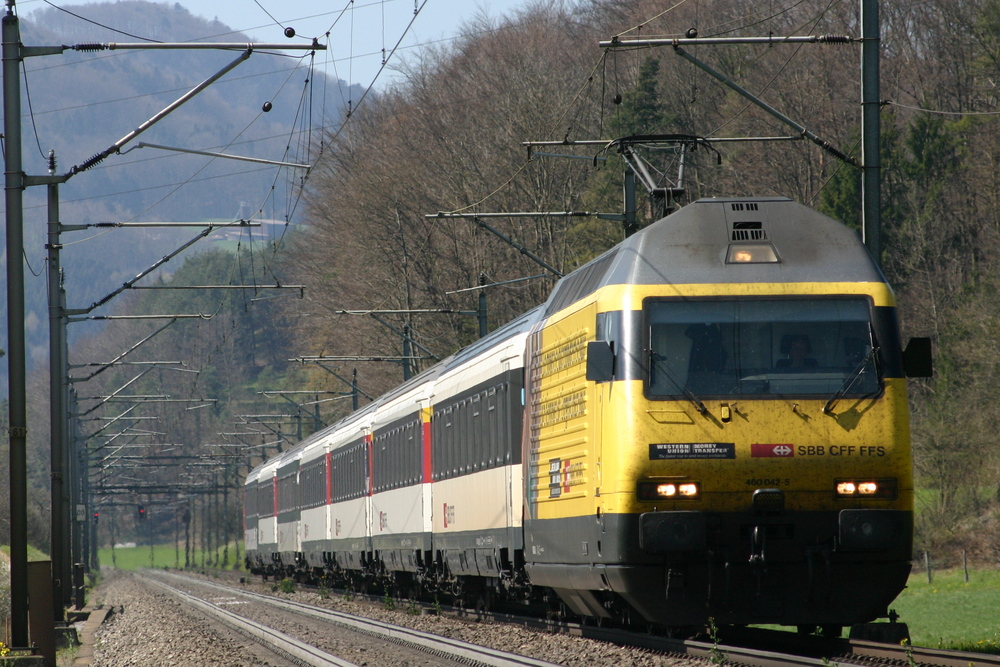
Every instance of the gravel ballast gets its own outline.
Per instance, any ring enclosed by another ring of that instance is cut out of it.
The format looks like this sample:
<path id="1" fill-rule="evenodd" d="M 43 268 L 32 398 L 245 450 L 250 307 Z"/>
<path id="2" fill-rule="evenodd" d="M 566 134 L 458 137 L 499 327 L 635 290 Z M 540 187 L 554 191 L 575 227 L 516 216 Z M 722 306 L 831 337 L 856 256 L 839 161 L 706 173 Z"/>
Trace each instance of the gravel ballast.
<path id="1" fill-rule="evenodd" d="M 132 574 L 105 570 L 104 579 L 90 597 L 97 603 L 117 608 L 99 633 L 95 653 L 95 665 L 140 667 L 170 665 L 284 665 L 279 659 L 267 657 L 251 642 L 208 621 L 174 599 L 145 585 Z M 299 589 L 292 593 L 280 593 L 270 584 L 254 579 L 240 587 L 234 579 L 226 576 L 213 581 L 304 603 L 376 619 L 385 622 L 540 659 L 569 667 L 589 667 L 595 665 L 613 665 L 617 667 L 661 667 L 704 662 L 680 657 L 661 656 L 637 649 L 619 647 L 588 639 L 530 629 L 520 626 L 455 618 L 447 615 L 421 614 L 403 601 L 390 610 L 384 605 L 333 593 L 323 594 L 313 589 Z M 281 630 L 280 618 L 271 626 Z M 380 665 L 376 660 L 368 665 Z"/>

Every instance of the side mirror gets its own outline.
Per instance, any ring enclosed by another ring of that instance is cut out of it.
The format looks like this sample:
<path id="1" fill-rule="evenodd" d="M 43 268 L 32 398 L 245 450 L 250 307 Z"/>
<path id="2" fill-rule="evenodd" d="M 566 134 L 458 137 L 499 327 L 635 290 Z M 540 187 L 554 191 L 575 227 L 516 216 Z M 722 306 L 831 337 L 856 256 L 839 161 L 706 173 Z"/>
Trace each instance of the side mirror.
<path id="1" fill-rule="evenodd" d="M 933 371 L 931 339 L 926 337 L 911 338 L 903 352 L 903 362 L 904 372 L 906 377 L 932 377 Z"/>
<path id="2" fill-rule="evenodd" d="M 615 358 L 611 343 L 606 341 L 593 341 L 588 343 L 587 352 L 586 380 L 596 382 L 606 382 L 613 380 Z"/>

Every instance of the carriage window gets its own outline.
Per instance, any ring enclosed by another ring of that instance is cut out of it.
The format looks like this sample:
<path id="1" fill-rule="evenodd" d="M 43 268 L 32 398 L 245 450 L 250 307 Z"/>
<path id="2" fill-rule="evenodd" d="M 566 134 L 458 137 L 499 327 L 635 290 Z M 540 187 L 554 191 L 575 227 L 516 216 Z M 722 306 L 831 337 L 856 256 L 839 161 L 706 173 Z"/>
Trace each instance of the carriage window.
<path id="1" fill-rule="evenodd" d="M 818 395 L 826 397 L 839 392 L 851 397 L 877 393 L 882 385 L 876 363 L 877 342 L 873 340 L 868 300 L 861 298 L 827 299 L 792 298 L 733 301 L 648 301 L 646 307 L 648 358 L 647 394 L 652 397 L 774 395 Z"/>

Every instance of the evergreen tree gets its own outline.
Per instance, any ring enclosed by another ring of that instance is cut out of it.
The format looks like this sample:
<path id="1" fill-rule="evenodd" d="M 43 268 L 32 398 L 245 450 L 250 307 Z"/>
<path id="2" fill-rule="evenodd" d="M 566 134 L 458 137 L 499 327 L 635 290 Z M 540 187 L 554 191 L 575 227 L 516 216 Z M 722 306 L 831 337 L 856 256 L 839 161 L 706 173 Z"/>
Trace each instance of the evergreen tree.
<path id="1" fill-rule="evenodd" d="M 660 60 L 649 55 L 640 66 L 635 87 L 623 96 L 617 122 L 615 126 L 620 136 L 661 133 L 671 119 L 664 106 L 658 90 L 658 79 L 660 68 Z"/>

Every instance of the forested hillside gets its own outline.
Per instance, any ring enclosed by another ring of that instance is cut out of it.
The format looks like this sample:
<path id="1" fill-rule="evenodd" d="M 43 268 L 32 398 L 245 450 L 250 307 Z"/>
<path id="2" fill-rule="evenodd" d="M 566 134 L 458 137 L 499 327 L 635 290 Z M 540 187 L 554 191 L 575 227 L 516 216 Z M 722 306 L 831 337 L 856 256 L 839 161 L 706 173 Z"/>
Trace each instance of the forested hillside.
<path id="1" fill-rule="evenodd" d="M 251 219 L 296 223 L 302 171 L 150 148 L 138 148 L 138 143 L 294 162 L 309 162 L 311 135 L 302 120 L 308 118 L 317 128 L 338 121 L 349 91 L 312 68 L 308 50 L 281 55 L 259 52 L 148 129 L 115 155 L 69 179 L 60 189 L 60 218 L 65 225 L 123 222 L 168 222 Z M 98 51 L 68 49 L 61 54 L 25 58 L 22 88 L 24 168 L 29 175 L 48 174 L 48 151 L 54 151 L 58 174 L 66 173 L 136 129 L 240 55 L 240 51 L 119 49 Z M 192 15 L 179 5 L 132 0 L 77 6 L 72 15 L 51 6 L 31 13 L 19 22 L 26 47 L 154 41 L 214 41 L 249 42 L 251 38 Z M 166 227 L 75 231 L 62 236 L 68 307 L 86 308 L 200 232 Z M 44 361 L 47 353 L 45 253 L 47 208 L 45 187 L 25 190 L 25 251 L 27 264 L 30 361 Z M 94 329 L 86 322 L 70 327 L 71 338 Z M 6 360 L 0 357 L 0 377 L 6 377 Z M 261 110 L 270 101 L 270 113 Z"/>
<path id="2" fill-rule="evenodd" d="M 311 152 L 320 148 L 311 131 L 340 122 L 345 99 L 358 94 L 314 67 L 309 50 L 280 55 L 259 51 L 99 165 L 76 174 L 60 187 L 60 221 L 67 226 L 115 223 L 184 222 L 255 220 L 261 227 L 215 233 L 193 245 L 186 255 L 165 263 L 156 275 L 165 280 L 182 266 L 184 256 L 212 248 L 279 244 L 282 234 L 301 220 L 303 171 L 136 146 L 141 143 L 291 162 L 309 162 Z M 22 83 L 24 169 L 29 176 L 49 173 L 48 152 L 55 151 L 56 173 L 65 174 L 147 122 L 187 92 L 239 57 L 242 51 L 184 50 L 69 50 L 61 54 L 25 58 Z M 196 17 L 177 4 L 130 0 L 73 6 L 73 15 L 51 6 L 20 16 L 21 40 L 28 47 L 156 41 L 252 41 L 220 24 Z M 111 229 L 104 227 L 63 233 L 61 239 L 68 309 L 87 309 L 197 236 L 202 228 L 151 227 Z M 48 470 L 47 397 L 48 323 L 46 253 L 46 188 L 34 187 L 25 190 L 26 328 L 30 370 L 34 370 L 30 419 L 32 496 L 32 542 L 41 545 L 47 540 Z M 78 318 L 67 327 L 72 344 L 71 363 L 84 366 L 70 374 L 86 378 L 101 365 L 118 357 L 168 320 L 155 320 L 136 338 L 128 322 L 86 319 L 130 312 L 128 293 Z M 163 304 L 155 297 L 143 315 L 214 315 L 219 303 L 205 305 L 188 290 Z M 116 382 L 118 378 L 101 375 L 93 382 L 77 384 L 82 397 L 101 395 L 101 381 Z M 189 377 L 205 363 L 202 359 L 176 354 L 168 360 L 183 362 Z M 7 494 L 0 494 L 0 543 L 6 540 Z M 0 385 L 5 396 L 7 359 L 0 356 Z M 0 476 L 6 480 L 7 453 L 0 450 Z M 213 279 L 227 285 L 231 275 L 225 270 Z M 151 347 L 143 352 L 146 361 L 159 358 Z M 92 355 L 87 337 L 101 342 Z M 6 348 L 6 329 L 0 333 L 0 348 Z M 288 43 L 310 43 L 301 37 Z"/>
<path id="3" fill-rule="evenodd" d="M 424 56 L 410 68 L 408 82 L 354 119 L 351 134 L 337 137 L 311 188 L 309 225 L 293 249 L 296 280 L 324 287 L 307 291 L 310 326 L 295 330 L 303 348 L 342 354 L 399 348 L 393 333 L 369 320 L 337 314 L 343 308 L 471 308 L 475 293 L 447 294 L 476 284 L 481 273 L 498 282 L 543 273 L 538 265 L 465 219 L 424 218 L 437 211 L 621 211 L 621 161 L 598 147 L 541 149 L 529 160 L 521 141 L 610 139 L 632 134 L 679 133 L 710 137 L 777 137 L 796 133 L 675 54 L 670 47 L 604 52 L 596 44 L 617 34 L 625 38 L 682 36 L 693 27 L 700 36 L 858 35 L 858 1 L 748 2 L 740 0 L 682 3 L 597 1 L 577 4 L 542 3 L 505 22 L 473 26 L 477 36 Z M 995 0 L 936 0 L 920 3 L 881 1 L 883 38 L 882 82 L 884 267 L 899 296 L 904 334 L 933 336 L 939 374 L 932 383 L 911 382 L 916 465 L 920 483 L 918 541 L 923 548 L 966 539 L 981 557 L 1000 557 L 993 539 L 999 494 L 996 411 L 999 250 L 997 161 L 1000 137 L 997 110 L 1000 4 Z M 690 46 L 690 52 L 848 155 L 860 157 L 860 63 L 857 45 Z M 785 195 L 857 226 L 860 216 L 859 171 L 804 140 L 716 144 L 722 164 L 709 149 L 688 153 L 685 201 L 716 195 Z M 549 218 L 490 219 L 490 223 L 563 271 L 572 270 L 622 237 L 613 221 Z M 443 353 L 470 340 L 473 323 L 467 317 L 413 316 L 408 321 L 425 345 Z M 543 299 L 552 281 L 541 279 L 489 290 L 490 316 L 501 322 Z M 676 184 L 677 158 L 666 153 L 649 157 L 668 185 Z M 574 154 L 607 162 L 544 157 L 540 153 Z M 381 368 L 379 388 L 387 387 L 396 371 Z"/>
<path id="4" fill-rule="evenodd" d="M 180 297 L 169 292 L 136 294 L 119 312 L 147 313 L 174 307 L 213 314 L 212 320 L 177 322 L 143 349 L 150 358 L 183 360 L 185 370 L 158 369 L 131 385 L 128 392 L 200 399 L 196 404 L 145 406 L 168 444 L 143 449 L 147 452 L 207 452 L 220 442 L 252 462 L 350 410 L 348 378 L 357 367 L 360 390 L 373 397 L 402 379 L 397 363 L 348 361 L 320 366 L 288 361 L 307 356 L 399 355 L 404 325 L 428 352 L 421 369 L 476 337 L 475 308 L 475 285 L 548 275 L 487 290 L 492 328 L 545 299 L 554 279 L 539 264 L 466 218 L 426 217 L 437 212 L 622 212 L 622 157 L 597 145 L 545 147 L 529 154 L 521 142 L 607 140 L 627 135 L 672 133 L 710 137 L 786 137 L 796 133 L 674 54 L 671 48 L 602 52 L 597 42 L 613 37 L 681 36 L 693 28 L 701 37 L 830 34 L 858 36 L 858 2 L 711 0 L 676 4 L 647 0 L 532 3 L 515 16 L 469 25 L 466 37 L 425 50 L 408 61 L 404 80 L 356 109 L 345 129 L 324 136 L 325 152 L 308 181 L 304 224 L 267 244 L 244 238 L 237 249 L 190 258 L 171 284 L 304 284 L 304 292 L 221 290 Z M 938 372 L 932 381 L 910 381 L 918 486 L 918 548 L 944 549 L 960 543 L 984 561 L 1000 558 L 994 537 L 1000 518 L 1000 464 L 993 441 L 1000 415 L 996 410 L 1000 268 L 998 76 L 1000 72 L 1000 0 L 882 1 L 883 269 L 897 291 L 904 336 L 932 336 Z M 688 50 L 849 156 L 859 156 L 860 58 L 858 44 L 777 44 L 696 46 Z M 858 171 L 808 141 L 774 140 L 718 144 L 686 154 L 683 204 L 703 196 L 784 195 L 857 225 L 860 207 Z M 489 224 L 557 270 L 568 273 L 622 238 L 621 224 L 596 217 L 491 217 Z M 160 325 L 138 322 L 118 327 L 73 348 L 73 363 L 112 359 Z M 88 382 L 88 397 L 108 395 L 138 373 L 118 368 Z M 677 186 L 677 154 L 666 150 L 647 157 L 665 186 Z M 375 318 L 343 310 L 452 310 Z M 179 480 L 176 469 L 145 472 Z M 654 213 L 643 205 L 641 224 L 650 222 Z M 312 394 L 275 394 L 280 389 Z"/>

